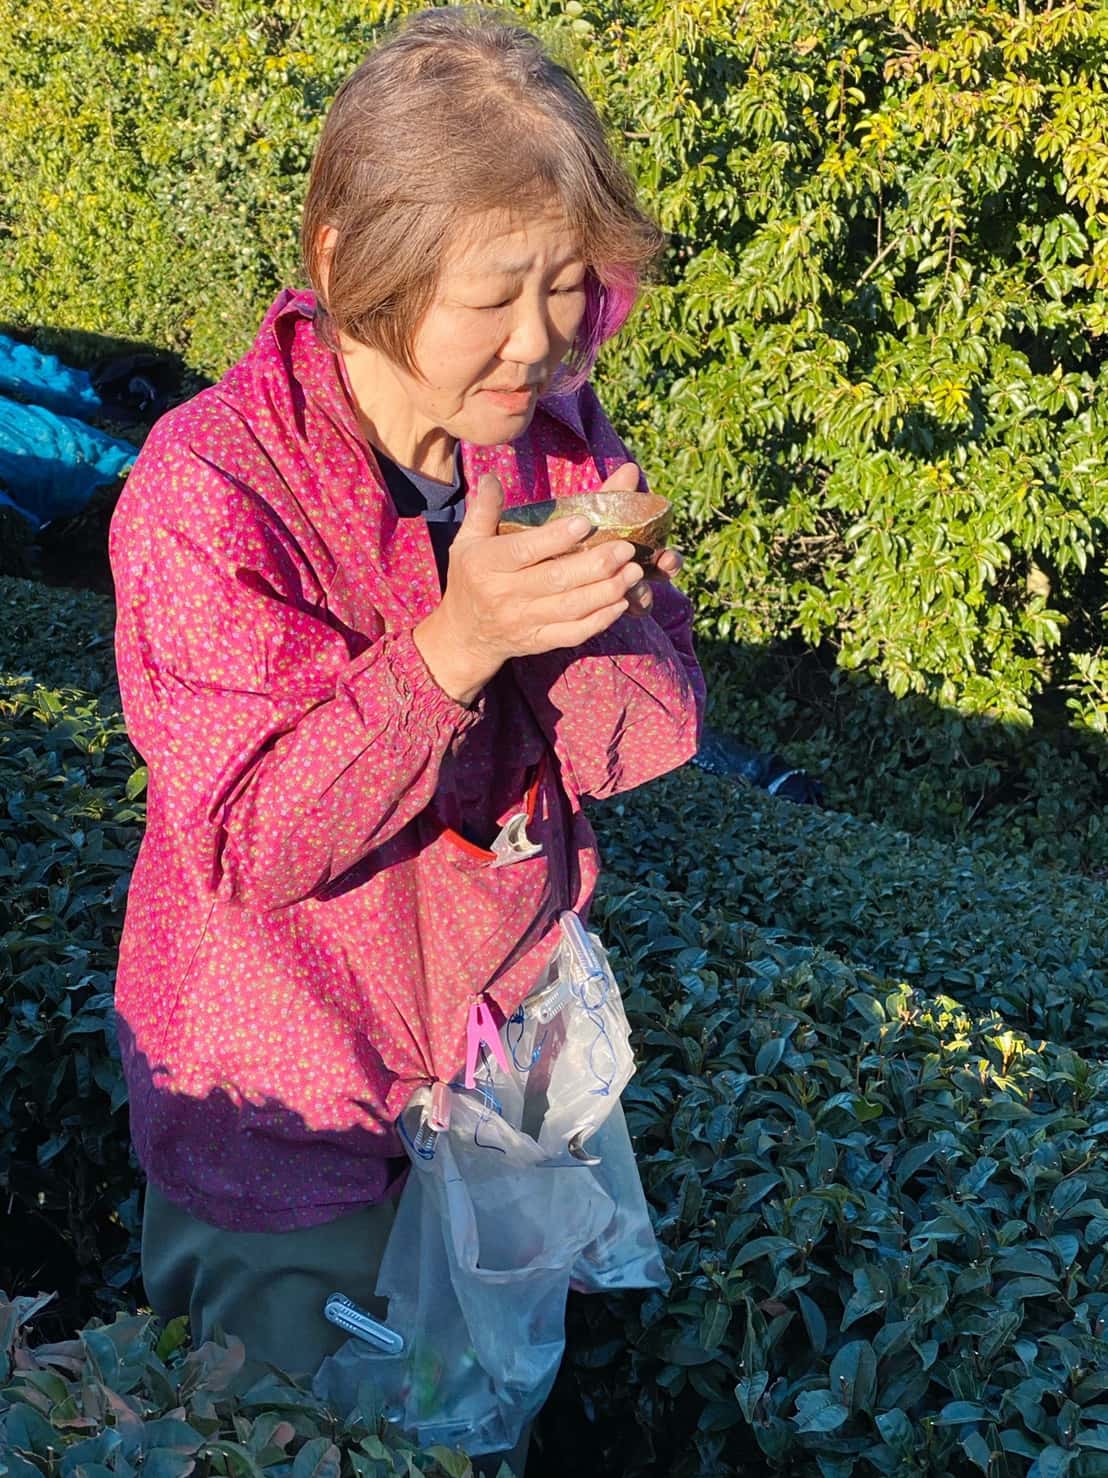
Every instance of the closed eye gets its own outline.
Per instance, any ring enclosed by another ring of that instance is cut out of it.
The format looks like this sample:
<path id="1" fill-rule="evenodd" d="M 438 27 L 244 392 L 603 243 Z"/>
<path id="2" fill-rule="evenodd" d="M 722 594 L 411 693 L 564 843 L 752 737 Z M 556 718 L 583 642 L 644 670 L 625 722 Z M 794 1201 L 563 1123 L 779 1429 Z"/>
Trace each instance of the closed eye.
<path id="1" fill-rule="evenodd" d="M 581 282 L 551 289 L 553 295 L 569 295 L 579 293 L 584 290 L 585 284 L 583 280 Z M 477 311 L 500 311 L 511 305 L 513 298 L 508 298 L 497 302 L 478 305 L 473 305 Z"/>

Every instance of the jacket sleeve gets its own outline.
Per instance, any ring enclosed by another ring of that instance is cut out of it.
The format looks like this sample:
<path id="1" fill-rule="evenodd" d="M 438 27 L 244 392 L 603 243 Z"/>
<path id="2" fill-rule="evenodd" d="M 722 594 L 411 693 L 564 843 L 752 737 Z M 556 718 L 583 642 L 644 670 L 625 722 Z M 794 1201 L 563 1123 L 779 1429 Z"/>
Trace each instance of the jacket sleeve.
<path id="1" fill-rule="evenodd" d="M 480 710 L 459 705 L 434 684 L 408 630 L 378 630 L 352 655 L 347 633 L 311 597 L 319 586 L 287 529 L 260 498 L 188 448 L 147 445 L 124 491 L 111 528 L 111 559 L 117 594 L 116 654 L 128 733 L 149 767 L 149 794 L 206 889 L 221 900 L 272 910 L 307 897 L 392 837 L 429 803 L 438 782 L 440 764 L 453 739 L 477 720 Z"/>
<path id="2" fill-rule="evenodd" d="M 652 613 L 641 617 L 622 616 L 608 630 L 577 648 L 514 660 L 515 678 L 578 794 L 586 801 L 609 797 L 652 780 L 690 760 L 698 749 L 705 702 L 705 683 L 693 647 L 691 601 L 673 585 L 656 582 Z M 581 463 L 575 491 L 595 488 L 623 462 L 633 460 L 607 420 L 591 387 L 584 387 L 575 410 L 591 456 Z"/>

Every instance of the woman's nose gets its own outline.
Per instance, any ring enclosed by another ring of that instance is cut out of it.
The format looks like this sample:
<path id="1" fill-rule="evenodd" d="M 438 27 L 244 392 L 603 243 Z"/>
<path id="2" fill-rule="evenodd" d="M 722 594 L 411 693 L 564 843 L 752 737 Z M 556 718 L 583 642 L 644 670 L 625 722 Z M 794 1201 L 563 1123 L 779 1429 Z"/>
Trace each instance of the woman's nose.
<path id="1" fill-rule="evenodd" d="M 509 334 L 501 350 L 501 357 L 519 364 L 537 365 L 545 362 L 550 354 L 552 338 L 552 328 L 547 305 L 538 303 L 520 303 L 510 325 Z"/>

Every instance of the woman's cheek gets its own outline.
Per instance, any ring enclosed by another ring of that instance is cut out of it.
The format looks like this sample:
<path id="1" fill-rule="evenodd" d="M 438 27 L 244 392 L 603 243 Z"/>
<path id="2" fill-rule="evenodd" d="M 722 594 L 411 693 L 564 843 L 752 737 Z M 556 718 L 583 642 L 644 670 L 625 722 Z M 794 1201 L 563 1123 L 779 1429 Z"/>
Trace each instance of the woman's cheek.
<path id="1" fill-rule="evenodd" d="M 575 294 L 562 305 L 556 307 L 552 315 L 552 320 L 562 346 L 558 359 L 564 358 L 575 339 L 585 316 L 584 296 Z"/>

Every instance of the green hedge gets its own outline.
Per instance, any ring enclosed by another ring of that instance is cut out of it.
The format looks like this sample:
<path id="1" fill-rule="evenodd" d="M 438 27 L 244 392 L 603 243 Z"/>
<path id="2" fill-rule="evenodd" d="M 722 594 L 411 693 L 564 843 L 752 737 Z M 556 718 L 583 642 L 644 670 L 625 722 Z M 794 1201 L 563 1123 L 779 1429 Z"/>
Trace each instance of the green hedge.
<path id="1" fill-rule="evenodd" d="M 572 1343 L 582 1393 L 591 1396 L 614 1472 L 689 1475 L 755 1472 L 753 1448 L 768 1472 L 810 1475 L 1108 1472 L 1108 1347 L 1105 1343 L 1104 1067 L 1061 1046 L 1029 1043 L 1002 1020 L 967 1011 L 951 996 L 914 992 L 819 951 L 745 929 L 707 901 L 609 885 L 604 928 L 621 946 L 620 972 L 639 1033 L 640 1071 L 628 1092 L 642 1170 L 675 1281 L 671 1294 L 592 1311 Z"/>
<path id="2" fill-rule="evenodd" d="M 629 1119 L 673 1286 L 668 1294 L 572 1300 L 567 1365 L 539 1431 L 546 1470 L 701 1478 L 852 1475 L 1093 1475 L 1108 1472 L 1108 1178 L 1103 1151 L 1108 1083 L 1102 1052 L 1105 886 L 979 848 L 959 851 L 849 817 L 799 808 L 688 770 L 597 811 L 608 872 L 597 912 L 625 990 L 640 1067 L 627 1092 Z M 52 639 L 22 648 L 21 675 L 4 679 L 3 790 L 12 798 L 0 835 L 10 874 L 0 962 L 0 1161 L 10 1166 L 5 1252 L 14 1226 L 52 1230 L 86 1271 L 56 1316 L 40 1311 L 34 1327 L 67 1336 L 90 1312 L 134 1304 L 138 1178 L 129 1154 L 106 992 L 140 820 L 142 780 L 113 701 L 58 687 L 58 648 Z M 212 1394 L 206 1371 L 225 1356 L 172 1348 L 183 1335 L 126 1318 L 65 1348 L 57 1379 L 25 1364 L 0 1395 L 0 1448 L 12 1478 L 57 1472 L 44 1450 L 93 1441 L 61 1471 L 123 1474 L 144 1439 L 126 1416 L 98 1417 L 99 1386 L 112 1384 L 144 1421 L 183 1420 L 205 1448 L 200 1472 L 275 1473 L 408 1471 L 406 1457 L 381 1457 L 372 1420 L 346 1435 L 320 1408 L 282 1387 Z M 47 634 L 65 629 L 76 662 L 101 660 L 107 603 L 4 581 L 0 594 L 39 600 L 34 622 Z M 0 1304 L 0 1344 L 12 1338 L 12 1315 Z M 287 1415 L 294 1435 L 269 1441 Z"/>
<path id="3" fill-rule="evenodd" d="M 985 845 L 994 851 L 1025 856 L 1042 868 L 1103 876 L 1108 865 L 1108 771 L 1103 739 L 1067 724 L 1058 710 L 1040 712 L 1033 728 L 945 711 L 918 694 L 898 699 L 866 675 L 836 668 L 826 651 L 806 651 L 798 644 L 760 651 L 702 638 L 699 651 L 709 682 L 709 722 L 754 747 L 776 752 L 820 779 L 828 808 L 946 843 Z"/>
<path id="4" fill-rule="evenodd" d="M 1101 1051 L 1108 1038 L 1108 899 L 1103 881 L 1045 869 L 1032 859 L 999 853 L 987 847 L 957 848 L 844 815 L 786 804 L 754 790 L 687 769 L 606 808 L 600 828 L 605 866 L 645 887 L 716 904 L 734 918 L 834 952 L 858 967 L 931 991 L 948 991 L 977 1013 L 999 1013 L 1017 1030 L 1085 1050 Z"/>
<path id="5" fill-rule="evenodd" d="M 31 580 L 0 576 L 0 672 L 7 678 L 24 677 L 47 687 L 71 687 L 97 697 L 104 712 L 120 712 L 113 647 L 114 607 L 110 601 L 90 591 L 48 587 Z"/>
<path id="6" fill-rule="evenodd" d="M 143 820 L 143 773 L 120 720 L 112 646 L 112 605 L 101 596 L 0 577 L 0 868 L 5 882 L 0 892 L 0 1190 L 6 1214 L 0 1245 L 0 1287 L 16 1277 L 59 1289 L 64 1298 L 57 1317 L 70 1329 L 80 1312 L 119 1306 L 130 1296 L 137 1273 L 138 1179 L 129 1148 L 123 1087 L 116 1056 L 111 1001 L 126 890 Z"/>
<path id="7" fill-rule="evenodd" d="M 1044 689 L 1096 734 L 1108 723 L 1108 681 L 1101 653 L 1108 405 L 1101 339 L 1108 326 L 1106 123 L 1098 80 L 1108 22 L 1099 0 L 1032 8 L 1017 0 L 789 0 L 756 0 L 737 14 L 726 0 L 522 0 L 516 9 L 578 65 L 672 238 L 661 281 L 601 371 L 608 400 L 655 482 L 680 502 L 706 629 L 760 646 L 790 634 L 829 642 L 844 665 L 873 672 L 893 690 L 1025 723 Z M 0 0 L 9 74 L 0 101 L 0 166 L 6 179 L 7 312 L 44 341 L 81 352 L 79 330 L 178 349 L 194 370 L 217 374 L 245 347 L 272 292 L 297 276 L 295 233 L 307 162 L 328 99 L 384 20 L 417 2 L 303 6 L 284 0 L 183 7 L 170 0 L 79 0 L 62 14 L 45 0 Z"/>
<path id="8" fill-rule="evenodd" d="M 24 679 L 0 676 L 0 877 L 0 1191 L 7 1211 L 0 1260 L 8 1277 L 60 1279 L 73 1296 L 119 1302 L 106 1290 L 127 1287 L 136 1276 L 137 1178 L 129 1151 L 125 1100 L 112 1021 L 113 984 L 128 881 L 139 839 L 142 809 L 135 803 L 145 783 L 118 717 L 102 717 L 97 699 L 77 690 L 42 687 Z"/>
<path id="9" fill-rule="evenodd" d="M 191 1352 L 184 1345 L 183 1320 L 162 1331 L 150 1316 L 121 1316 L 108 1326 L 95 1320 L 70 1340 L 29 1343 L 35 1317 L 47 1300 L 24 1297 L 10 1300 L 0 1295 L 0 1478 L 37 1478 L 58 1473 L 88 1478 L 141 1474 L 162 1478 L 259 1478 L 266 1473 L 294 1478 L 378 1478 L 399 1473 L 408 1478 L 472 1478 L 473 1468 L 466 1456 L 440 1446 L 423 1452 L 402 1439 L 370 1409 L 358 1409 L 345 1423 L 284 1376 L 246 1371 L 240 1341 L 210 1342 Z"/>

